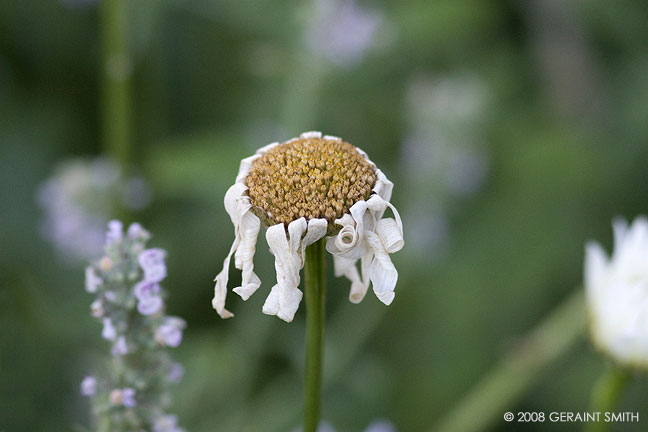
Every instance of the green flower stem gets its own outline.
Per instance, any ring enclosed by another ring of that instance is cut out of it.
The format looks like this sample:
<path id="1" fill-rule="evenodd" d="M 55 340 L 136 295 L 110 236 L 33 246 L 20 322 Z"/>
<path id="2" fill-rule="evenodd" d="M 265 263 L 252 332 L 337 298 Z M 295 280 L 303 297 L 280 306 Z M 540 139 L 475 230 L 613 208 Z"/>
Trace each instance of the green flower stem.
<path id="1" fill-rule="evenodd" d="M 437 431 L 457 431 L 466 432 L 486 430 L 497 421 L 505 422 L 502 417 L 506 411 L 513 411 L 515 401 L 533 385 L 547 366 L 569 348 L 576 339 L 582 334 L 585 327 L 585 312 L 583 290 L 579 289 L 561 304 L 522 340 L 518 347 L 506 357 L 471 390 L 432 430 Z"/>
<path id="2" fill-rule="evenodd" d="M 128 46 L 128 0 L 102 0 L 100 7 L 100 33 L 102 47 L 101 68 L 102 91 L 101 98 L 101 113 L 102 143 L 106 152 L 125 168 L 130 158 L 130 112 L 131 108 L 130 83 L 130 78 L 132 74 L 132 64 Z"/>
<path id="3" fill-rule="evenodd" d="M 306 312 L 306 350 L 305 385 L 304 432 L 316 432 L 319 421 L 322 380 L 322 366 L 324 331 L 326 287 L 326 266 L 324 241 L 323 239 L 306 248 L 305 265 L 305 290 Z"/>
<path id="4" fill-rule="evenodd" d="M 591 408 L 590 412 L 598 412 L 603 413 L 614 410 L 618 402 L 620 397 L 630 381 L 631 376 L 629 372 L 614 365 L 610 365 L 601 375 L 595 384 L 592 391 Z M 588 423 L 586 430 L 590 432 L 603 432 L 609 430 L 610 423 L 603 421 L 603 414 L 601 414 L 601 421 Z"/>

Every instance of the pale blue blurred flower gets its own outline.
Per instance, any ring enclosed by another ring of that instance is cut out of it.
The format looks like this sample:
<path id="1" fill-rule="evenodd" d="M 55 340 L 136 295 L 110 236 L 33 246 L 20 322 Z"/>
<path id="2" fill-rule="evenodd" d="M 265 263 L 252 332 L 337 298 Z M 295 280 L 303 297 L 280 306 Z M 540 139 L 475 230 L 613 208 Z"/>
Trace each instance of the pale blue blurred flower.
<path id="1" fill-rule="evenodd" d="M 111 350 L 112 355 L 117 356 L 124 355 L 128 353 L 128 347 L 127 345 L 125 335 L 124 337 L 123 335 L 118 337 L 116 341 Z"/>
<path id="2" fill-rule="evenodd" d="M 106 235 L 106 245 L 111 245 L 122 240 L 123 236 L 123 225 L 120 221 L 116 220 L 111 220 L 108 224 L 108 231 Z"/>
<path id="3" fill-rule="evenodd" d="M 178 347 L 182 340 L 182 331 L 186 324 L 184 320 L 176 317 L 167 317 L 156 331 L 156 339 L 161 345 L 173 347 Z"/>
<path id="4" fill-rule="evenodd" d="M 153 427 L 153 432 L 184 432 L 184 429 L 180 428 L 177 424 L 177 416 L 165 414 L 166 415 L 162 415 L 155 420 Z"/>
<path id="5" fill-rule="evenodd" d="M 81 383 L 80 387 L 80 391 L 83 396 L 92 396 L 96 393 L 97 385 L 97 379 L 93 376 L 86 376 Z"/>
<path id="6" fill-rule="evenodd" d="M 91 293 L 95 293 L 100 285 L 103 283 L 103 279 L 99 277 L 91 266 L 87 266 L 85 272 L 85 287 L 87 292 Z"/>
<path id="7" fill-rule="evenodd" d="M 385 19 L 382 14 L 365 8 L 353 0 L 316 0 L 314 11 L 307 29 L 306 40 L 307 46 L 316 53 L 339 65 L 351 65 L 360 61 L 375 43 L 379 30 Z"/>
<path id="8" fill-rule="evenodd" d="M 115 340 L 117 335 L 116 330 L 110 318 L 104 318 L 103 321 L 103 325 L 102 336 L 104 339 L 111 340 Z"/>
<path id="9" fill-rule="evenodd" d="M 70 261 L 91 259 L 100 254 L 104 240 L 104 228 L 110 216 L 124 209 L 141 209 L 150 202 L 150 190 L 145 181 L 138 177 L 126 177 L 117 164 L 108 159 L 100 157 L 95 159 L 73 159 L 62 162 L 55 169 L 53 175 L 42 183 L 37 192 L 37 200 L 44 213 L 41 230 L 45 238 L 51 241 L 64 258 Z M 133 189 L 137 189 L 138 200 L 126 197 L 134 194 Z"/>

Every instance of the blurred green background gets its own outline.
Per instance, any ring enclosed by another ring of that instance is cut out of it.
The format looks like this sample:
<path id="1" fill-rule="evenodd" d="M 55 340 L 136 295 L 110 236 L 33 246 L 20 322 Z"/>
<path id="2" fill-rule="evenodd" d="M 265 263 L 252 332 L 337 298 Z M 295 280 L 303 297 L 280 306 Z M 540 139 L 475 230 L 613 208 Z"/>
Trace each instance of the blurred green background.
<path id="1" fill-rule="evenodd" d="M 348 303 L 348 281 L 329 276 L 323 417 L 339 431 L 360 431 L 375 419 L 388 419 L 400 431 L 426 431 L 443 418 L 459 399 L 557 305 L 581 285 L 584 241 L 596 238 L 610 249 L 612 217 L 645 214 L 648 201 L 648 3 L 638 0 L 410 1 L 406 2 L 171 0 L 142 0 L 129 2 L 132 113 L 130 168 L 149 182 L 151 204 L 125 218 L 142 222 L 155 236 L 149 244 L 168 250 L 168 311 L 188 321 L 183 344 L 172 353 L 187 369 L 174 394 L 173 410 L 188 431 L 289 431 L 300 425 L 304 342 L 304 305 L 291 325 L 261 313 L 261 307 L 275 276 L 270 254 L 260 239 L 255 261 L 263 287 L 247 302 L 229 294 L 228 307 L 237 316 L 225 322 L 211 309 L 212 283 L 233 240 L 233 229 L 221 201 L 237 173 L 239 161 L 261 146 L 312 129 L 339 136 L 365 150 L 395 184 L 392 201 L 403 217 L 407 246 L 392 258 L 400 274 L 394 303 L 386 308 L 371 292 L 359 306 Z M 102 139 L 101 55 L 99 5 L 92 0 L 0 1 L 0 431 L 66 431 L 90 423 L 88 401 L 79 395 L 79 383 L 108 350 L 99 323 L 88 315 L 92 297 L 83 290 L 83 260 L 65 258 L 41 233 L 46 211 L 38 205 L 38 189 L 64 160 L 110 153 Z M 588 408 L 591 386 L 606 364 L 583 337 L 540 374 L 539 379 L 507 409 L 511 411 L 583 411 Z M 636 378 L 619 408 L 648 416 L 648 380 Z M 491 430 L 574 430 L 574 424 L 505 424 L 500 413 Z M 618 430 L 645 430 L 641 423 L 618 425 Z M 230 287 L 240 282 L 240 272 L 231 272 Z"/>

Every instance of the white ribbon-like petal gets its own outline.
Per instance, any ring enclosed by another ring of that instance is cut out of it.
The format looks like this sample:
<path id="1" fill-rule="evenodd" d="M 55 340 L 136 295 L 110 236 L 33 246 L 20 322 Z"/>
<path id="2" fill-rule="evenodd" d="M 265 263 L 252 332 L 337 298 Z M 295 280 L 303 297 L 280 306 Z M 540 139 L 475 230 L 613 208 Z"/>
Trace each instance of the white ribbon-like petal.
<path id="1" fill-rule="evenodd" d="M 398 273 L 387 253 L 384 249 L 382 243 L 377 235 L 372 232 L 366 232 L 366 239 L 374 253 L 374 257 L 369 268 L 369 277 L 372 283 L 374 292 L 381 302 L 389 306 L 395 297 L 394 291 L 398 277 Z"/>
<path id="2" fill-rule="evenodd" d="M 368 289 L 368 284 L 363 283 L 356 266 L 357 259 L 350 259 L 342 257 L 338 255 L 333 255 L 334 265 L 334 273 L 336 277 L 344 276 L 351 281 L 351 287 L 349 295 L 349 300 L 353 303 L 359 303 L 364 297 Z"/>
<path id="3" fill-rule="evenodd" d="M 234 292 L 241 296 L 242 300 L 247 300 L 260 286 L 261 282 L 259 278 L 253 271 L 254 266 L 253 261 L 257 238 L 260 228 L 260 219 L 250 211 L 247 211 L 241 219 L 239 227 L 240 237 L 240 244 L 236 251 L 235 258 L 235 267 L 242 271 L 242 281 L 241 286 L 233 289 Z"/>
<path id="4" fill-rule="evenodd" d="M 212 306 L 222 318 L 229 318 L 233 316 L 231 312 L 225 309 L 225 302 L 227 291 L 227 286 L 229 269 L 230 259 L 232 255 L 238 246 L 239 242 L 238 236 L 234 241 L 228 254 L 225 258 L 222 271 L 216 276 L 215 281 L 214 296 L 212 300 Z"/>
<path id="5" fill-rule="evenodd" d="M 303 296 L 302 292 L 297 288 L 299 284 L 300 257 L 298 253 L 302 235 L 307 227 L 305 219 L 301 218 L 290 223 L 288 228 L 290 235 L 290 241 L 286 237 L 284 225 L 280 223 L 268 228 L 266 238 L 271 251 L 275 257 L 275 267 L 277 278 L 277 284 L 273 286 L 262 310 L 264 314 L 275 315 L 287 322 L 292 321 Z"/>
<path id="6" fill-rule="evenodd" d="M 231 312 L 225 309 L 225 301 L 227 293 L 227 286 L 229 275 L 229 266 L 231 257 L 236 251 L 235 260 L 235 267 L 243 271 L 241 287 L 234 288 L 236 292 L 246 300 L 260 285 L 260 280 L 253 271 L 253 258 L 256 244 L 256 240 L 260 227 L 260 219 L 251 212 L 249 197 L 243 194 L 248 189 L 245 184 L 236 182 L 226 193 L 224 200 L 225 208 L 231 219 L 235 229 L 235 239 L 227 256 L 224 261 L 222 270 L 215 278 L 214 298 L 212 300 L 212 306 L 222 318 L 228 318 L 234 316 Z"/>

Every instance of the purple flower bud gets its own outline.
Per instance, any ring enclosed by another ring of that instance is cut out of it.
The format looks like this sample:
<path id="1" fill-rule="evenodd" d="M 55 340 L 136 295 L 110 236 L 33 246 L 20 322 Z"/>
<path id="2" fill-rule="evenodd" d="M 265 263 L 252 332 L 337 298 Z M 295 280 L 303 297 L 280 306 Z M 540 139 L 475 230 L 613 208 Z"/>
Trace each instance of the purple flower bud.
<path id="1" fill-rule="evenodd" d="M 120 336 L 115 343 L 111 351 L 111 353 L 115 356 L 124 355 L 128 353 L 128 348 L 126 342 L 125 336 Z"/>
<path id="2" fill-rule="evenodd" d="M 97 382 L 95 376 L 86 376 L 81 383 L 80 387 L 80 391 L 83 396 L 89 396 L 87 397 L 93 396 L 96 392 Z"/>
<path id="3" fill-rule="evenodd" d="M 108 230 L 106 236 L 106 245 L 110 245 L 117 242 L 121 240 L 123 236 L 123 225 L 121 221 L 115 220 L 111 220 L 108 224 Z"/>
<path id="4" fill-rule="evenodd" d="M 146 316 L 155 314 L 161 311 L 163 306 L 163 302 L 160 296 L 148 296 L 139 299 L 137 307 L 139 313 Z"/>
<path id="5" fill-rule="evenodd" d="M 182 340 L 182 329 L 187 325 L 182 319 L 175 317 L 167 317 L 162 324 L 156 331 L 155 338 L 161 345 L 166 346 L 175 347 L 179 346 Z"/>
<path id="6" fill-rule="evenodd" d="M 116 331 L 114 327 L 110 318 L 104 318 L 103 320 L 103 324 L 102 337 L 105 339 L 114 341 L 116 337 Z"/>
<path id="7" fill-rule="evenodd" d="M 144 272 L 144 280 L 151 282 L 159 282 L 165 278 L 167 274 L 166 266 L 164 261 L 165 253 L 162 249 L 156 248 L 144 250 L 139 256 L 138 259 L 140 266 Z"/>
<path id="8" fill-rule="evenodd" d="M 103 279 L 96 274 L 94 269 L 90 266 L 87 266 L 85 272 L 85 287 L 87 292 L 91 293 L 95 293 L 101 285 L 103 283 Z"/>
<path id="9" fill-rule="evenodd" d="M 128 238 L 134 240 L 143 239 L 141 240 L 146 240 L 150 238 L 149 232 L 144 229 L 139 223 L 135 222 L 130 225 L 128 229 L 127 234 Z"/>

